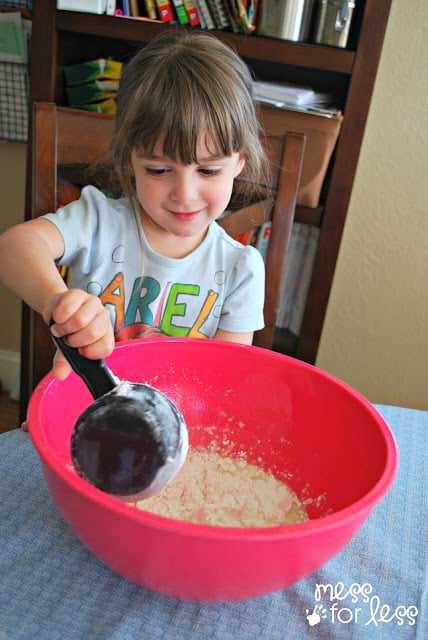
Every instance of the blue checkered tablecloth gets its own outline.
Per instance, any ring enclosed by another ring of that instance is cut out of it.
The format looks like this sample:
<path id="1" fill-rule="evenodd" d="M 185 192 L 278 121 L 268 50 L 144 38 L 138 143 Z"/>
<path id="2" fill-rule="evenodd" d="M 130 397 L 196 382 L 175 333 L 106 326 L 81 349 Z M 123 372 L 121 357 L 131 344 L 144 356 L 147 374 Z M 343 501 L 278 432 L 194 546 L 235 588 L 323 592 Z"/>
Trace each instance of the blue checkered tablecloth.
<path id="1" fill-rule="evenodd" d="M 379 405 L 378 409 L 390 425 L 398 443 L 400 462 L 398 476 L 390 492 L 375 509 L 357 535 L 343 551 L 316 573 L 288 589 L 260 598 L 238 602 L 209 604 L 181 601 L 154 593 L 132 584 L 104 566 L 79 542 L 61 517 L 47 489 L 38 456 L 27 434 L 17 430 L 0 435 L 0 640 L 230 640 L 336 640 L 426 640 L 428 636 L 427 509 L 428 481 L 428 412 Z"/>

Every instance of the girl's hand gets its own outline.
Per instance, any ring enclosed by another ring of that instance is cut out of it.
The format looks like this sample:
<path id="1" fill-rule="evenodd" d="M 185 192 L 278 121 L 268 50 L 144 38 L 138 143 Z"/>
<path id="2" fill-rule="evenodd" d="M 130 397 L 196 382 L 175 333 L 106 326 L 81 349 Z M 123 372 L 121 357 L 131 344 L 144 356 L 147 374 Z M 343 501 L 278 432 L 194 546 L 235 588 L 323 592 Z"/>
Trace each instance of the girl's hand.
<path id="1" fill-rule="evenodd" d="M 51 331 L 55 336 L 65 338 L 69 345 L 78 349 L 81 354 L 90 359 L 98 359 L 106 357 L 114 350 L 114 335 L 109 312 L 102 304 L 100 299 L 96 296 L 88 294 L 81 289 L 71 289 L 55 295 L 50 299 L 43 313 L 44 320 L 48 323 L 53 319 L 54 323 L 51 327 Z M 53 376 L 59 380 L 65 379 L 72 369 L 61 353 L 57 353 L 52 370 Z"/>

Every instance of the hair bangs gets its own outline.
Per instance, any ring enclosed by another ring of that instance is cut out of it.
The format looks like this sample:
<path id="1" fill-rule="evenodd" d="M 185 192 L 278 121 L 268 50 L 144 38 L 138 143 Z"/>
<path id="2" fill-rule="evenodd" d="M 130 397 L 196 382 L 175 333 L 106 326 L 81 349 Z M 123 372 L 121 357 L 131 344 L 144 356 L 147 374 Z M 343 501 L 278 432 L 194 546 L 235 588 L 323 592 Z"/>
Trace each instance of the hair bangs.
<path id="1" fill-rule="evenodd" d="M 201 136 L 206 137 L 203 141 L 212 156 L 229 156 L 242 149 L 242 141 L 238 133 L 240 127 L 231 116 L 231 105 L 222 88 L 215 89 L 207 82 L 205 87 L 201 87 L 200 78 L 198 83 L 192 81 L 192 75 L 176 68 L 174 74 L 169 73 L 154 79 L 150 87 L 146 87 L 144 105 L 144 112 L 139 112 L 134 121 L 133 146 L 148 157 L 153 155 L 157 147 L 161 148 L 162 154 L 178 162 L 188 165 L 198 162 L 197 151 Z M 162 86 L 168 79 L 169 91 Z"/>

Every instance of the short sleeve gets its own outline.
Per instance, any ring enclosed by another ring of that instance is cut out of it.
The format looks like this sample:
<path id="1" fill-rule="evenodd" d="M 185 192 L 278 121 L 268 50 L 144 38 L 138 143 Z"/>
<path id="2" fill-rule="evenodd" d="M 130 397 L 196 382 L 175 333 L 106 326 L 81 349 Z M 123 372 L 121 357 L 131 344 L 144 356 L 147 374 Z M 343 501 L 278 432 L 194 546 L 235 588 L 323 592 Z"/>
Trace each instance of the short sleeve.
<path id="1" fill-rule="evenodd" d="M 122 229 L 117 227 L 122 226 L 121 217 L 116 215 L 116 209 L 121 206 L 120 201 L 113 201 L 107 198 L 104 194 L 94 187 L 88 186 L 83 189 L 80 199 L 58 209 L 56 213 L 50 213 L 43 216 L 57 227 L 63 238 L 65 247 L 63 256 L 57 262 L 70 267 L 78 263 L 81 274 L 89 274 L 96 268 L 103 259 L 106 249 L 110 243 L 110 238 L 115 235 L 120 237 Z"/>
<path id="2" fill-rule="evenodd" d="M 264 327 L 263 311 L 265 291 L 265 271 L 263 259 L 259 251 L 252 246 L 244 246 L 239 252 L 239 257 L 229 276 L 227 290 L 219 324 L 219 328 L 226 331 L 244 333 L 259 330 Z"/>

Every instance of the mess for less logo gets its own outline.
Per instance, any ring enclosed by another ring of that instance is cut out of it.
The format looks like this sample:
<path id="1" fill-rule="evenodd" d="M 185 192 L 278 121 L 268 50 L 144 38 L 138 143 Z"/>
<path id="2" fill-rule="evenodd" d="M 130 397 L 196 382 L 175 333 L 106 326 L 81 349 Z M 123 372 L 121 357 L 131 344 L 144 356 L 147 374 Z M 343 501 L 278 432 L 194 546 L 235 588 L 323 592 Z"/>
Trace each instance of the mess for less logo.
<path id="1" fill-rule="evenodd" d="M 347 588 L 342 581 L 334 584 L 317 584 L 314 593 L 315 604 L 312 610 L 306 609 L 306 620 L 310 626 L 316 626 L 324 621 L 336 624 L 358 624 L 379 626 L 388 623 L 400 626 L 407 624 L 413 627 L 418 613 L 418 608 L 413 605 L 400 605 L 396 606 L 382 602 L 380 597 L 374 593 L 371 583 L 353 583 Z"/>

